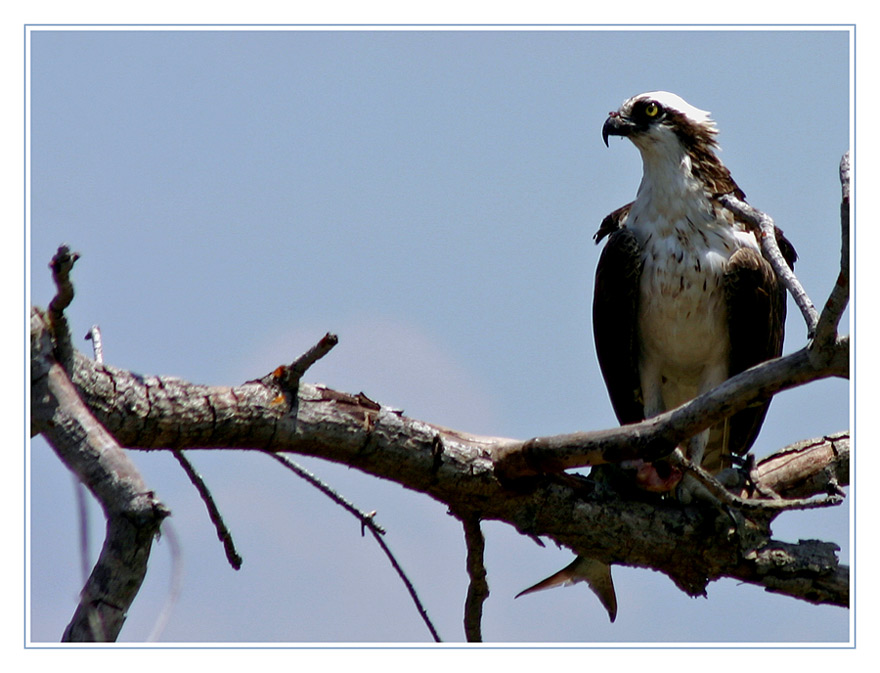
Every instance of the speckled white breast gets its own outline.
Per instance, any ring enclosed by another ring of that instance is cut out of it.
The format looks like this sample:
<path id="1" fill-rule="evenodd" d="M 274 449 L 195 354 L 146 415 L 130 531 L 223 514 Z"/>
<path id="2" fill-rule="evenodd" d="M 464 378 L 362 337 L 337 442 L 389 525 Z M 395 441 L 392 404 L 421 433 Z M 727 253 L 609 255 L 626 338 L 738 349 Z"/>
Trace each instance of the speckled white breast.
<path id="1" fill-rule="evenodd" d="M 649 415 L 674 407 L 719 384 L 728 377 L 729 335 L 722 279 L 730 256 L 743 245 L 758 246 L 753 235 L 734 230 L 727 221 L 716 222 L 705 210 L 670 222 L 662 218 L 653 219 L 637 212 L 628 224 L 636 233 L 643 246 L 644 265 L 641 277 L 639 320 L 642 380 Z"/>

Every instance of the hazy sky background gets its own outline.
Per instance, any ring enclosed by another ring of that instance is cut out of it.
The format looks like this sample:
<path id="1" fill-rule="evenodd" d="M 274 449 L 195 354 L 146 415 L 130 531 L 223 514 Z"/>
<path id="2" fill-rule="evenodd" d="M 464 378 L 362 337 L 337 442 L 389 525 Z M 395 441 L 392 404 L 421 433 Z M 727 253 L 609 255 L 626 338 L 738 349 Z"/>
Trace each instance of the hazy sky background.
<path id="1" fill-rule="evenodd" d="M 79 340 L 94 322 L 102 327 L 106 362 L 135 371 L 228 386 L 256 378 L 295 358 L 329 330 L 341 341 L 305 378 L 402 408 L 413 417 L 471 432 L 520 438 L 616 425 L 592 345 L 589 305 L 598 250 L 591 238 L 603 216 L 633 198 L 642 172 L 638 152 L 626 141 L 602 145 L 600 130 L 608 112 L 634 93 L 664 88 L 713 113 L 721 131 L 722 157 L 751 203 L 772 216 L 801 254 L 796 271 L 816 304 L 822 305 L 836 277 L 839 259 L 839 159 L 849 145 L 849 33 L 838 31 L 283 31 L 34 31 L 31 35 L 31 275 L 33 303 L 45 307 L 54 293 L 47 264 L 61 242 L 82 254 L 73 274 L 78 296 L 68 312 L 77 346 L 89 353 L 91 343 Z M 187 455 L 208 481 L 245 562 L 239 573 L 230 569 L 197 494 L 170 454 L 132 454 L 148 484 L 170 508 L 183 553 L 183 591 L 161 639 L 168 641 L 427 642 L 431 639 L 385 556 L 352 517 L 267 457 L 243 452 L 193 451 Z M 571 552 L 537 545 L 501 523 L 484 523 L 490 596 L 484 608 L 483 637 L 498 642 L 838 642 L 850 638 L 848 610 L 812 605 L 725 580 L 708 585 L 708 599 L 689 599 L 664 576 L 644 569 L 614 568 L 620 610 L 614 625 L 584 584 L 514 599 L 515 593 L 570 562 Z M 341 466 L 302 458 L 302 462 L 365 511 L 373 510 L 444 640 L 461 640 L 466 578 L 462 531 L 443 504 Z M 58 641 L 81 589 L 73 480 L 44 442 L 36 440 L 31 451 L 31 639 Z M 828 381 L 778 395 L 754 450 L 760 457 L 788 443 L 849 427 L 848 382 Z M 165 537 L 155 547 L 147 580 L 133 606 L 121 640 L 145 640 L 168 594 L 170 545 Z M 841 562 L 850 563 L 849 505 L 832 510 L 785 514 L 773 526 L 778 539 L 818 538 L 839 543 Z M 803 320 L 790 301 L 786 352 L 805 344 Z M 103 539 L 103 517 L 92 507 L 93 555 Z"/>

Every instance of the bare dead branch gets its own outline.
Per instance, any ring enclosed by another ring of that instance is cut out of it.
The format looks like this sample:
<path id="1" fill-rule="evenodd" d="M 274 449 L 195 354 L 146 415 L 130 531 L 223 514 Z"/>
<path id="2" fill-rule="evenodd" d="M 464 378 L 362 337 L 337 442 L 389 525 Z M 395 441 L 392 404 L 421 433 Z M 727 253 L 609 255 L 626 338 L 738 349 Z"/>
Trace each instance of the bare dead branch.
<path id="1" fill-rule="evenodd" d="M 837 545 L 816 540 L 801 540 L 796 544 L 774 541 L 747 554 L 740 579 L 762 585 L 766 591 L 791 596 L 815 604 L 827 604 L 849 607 L 849 567 L 837 563 L 836 553 L 839 549 Z"/>
<path id="2" fill-rule="evenodd" d="M 469 582 L 465 604 L 464 621 L 465 634 L 468 642 L 482 642 L 481 622 L 483 604 L 489 595 L 489 586 L 486 580 L 486 571 L 484 563 L 484 554 L 485 542 L 481 529 L 479 516 L 472 514 L 460 516 L 464 529 L 467 552 L 466 564 L 469 578 Z"/>
<path id="3" fill-rule="evenodd" d="M 290 365 L 277 368 L 272 374 L 277 380 L 280 386 L 287 391 L 295 391 L 300 380 L 306 371 L 316 362 L 327 354 L 338 342 L 338 337 L 334 334 L 328 332 L 313 346 Z"/>
<path id="4" fill-rule="evenodd" d="M 833 493 L 822 499 L 798 498 L 773 498 L 769 499 L 755 498 L 744 498 L 729 491 L 717 479 L 685 457 L 677 448 L 667 459 L 670 463 L 684 472 L 692 474 L 704 488 L 722 504 L 747 512 L 750 517 L 763 517 L 768 521 L 785 511 L 812 509 L 840 505 L 843 500 L 843 494 L 838 491 Z M 766 487 L 765 482 L 760 482 L 762 487 Z"/>
<path id="5" fill-rule="evenodd" d="M 236 551 L 233 539 L 205 482 L 189 461 L 180 450 L 172 450 L 172 454 L 178 462 L 198 492 L 208 511 L 209 517 L 216 530 L 217 536 L 223 545 L 227 561 L 234 570 L 239 570 L 242 564 L 242 558 Z"/>
<path id="6" fill-rule="evenodd" d="M 232 388 L 201 386 L 170 377 L 143 377 L 90 361 L 72 348 L 63 312 L 74 296 L 68 275 L 77 256 L 63 246 L 51 265 L 59 288 L 46 316 L 34 309 L 32 319 L 32 431 L 45 434 L 63 461 L 91 488 L 108 514 L 108 539 L 64 639 L 114 639 L 144 575 L 152 538 L 168 511 L 149 492 L 102 424 L 123 444 L 137 449 L 182 451 L 190 448 L 261 449 L 291 467 L 279 452 L 295 452 L 340 462 L 431 495 L 455 511 L 480 512 L 463 519 L 468 544 L 471 581 L 465 619 L 468 639 L 479 640 L 482 603 L 488 591 L 482 559 L 481 519 L 501 519 L 533 539 L 542 535 L 602 563 L 651 567 L 667 574 L 684 592 L 700 596 L 709 582 L 725 575 L 809 601 L 848 606 L 848 568 L 837 563 L 836 545 L 808 540 L 792 545 L 772 540 L 767 522 L 780 511 L 837 503 L 842 472 L 848 471 L 848 437 L 835 436 L 808 447 L 762 461 L 751 476 L 769 499 L 738 497 L 718 488 L 724 503 L 740 512 L 764 512 L 745 523 L 713 508 L 603 497 L 586 479 L 557 473 L 569 468 L 667 456 L 688 437 L 777 392 L 821 378 L 849 375 L 849 338 L 837 336 L 837 325 L 848 300 L 849 167 L 846 158 L 841 167 L 844 201 L 840 209 L 843 234 L 840 277 L 820 317 L 778 250 L 772 218 L 727 195 L 720 200 L 759 230 L 763 251 L 803 312 L 813 344 L 795 353 L 751 368 L 704 395 L 662 415 L 622 428 L 520 440 L 471 435 L 405 417 L 400 410 L 381 406 L 362 393 L 354 395 L 301 383 L 302 374 L 336 344 L 336 335 L 328 334 L 302 357 L 265 377 Z M 435 640 L 440 641 L 412 587 L 368 515 L 357 513 L 401 576 Z M 692 465 L 682 464 L 713 489 L 713 479 Z M 824 501 L 808 500 L 820 485 L 828 496 Z M 817 459 L 820 446 L 832 448 Z"/>
<path id="7" fill-rule="evenodd" d="M 850 259 L 849 237 L 850 229 L 850 175 L 849 152 L 842 157 L 839 170 L 842 196 L 840 210 L 841 242 L 840 271 L 836 282 L 826 302 L 818 321 L 815 337 L 810 345 L 813 350 L 817 351 L 827 348 L 836 338 L 840 319 L 849 301 L 850 269 L 849 265 Z"/>
<path id="8" fill-rule="evenodd" d="M 723 387 L 672 412 L 675 417 L 658 417 L 642 424 L 611 430 L 521 441 L 471 435 L 403 417 L 401 411 L 381 406 L 363 394 L 353 395 L 300 383 L 295 394 L 280 395 L 281 383 L 273 376 L 232 388 L 193 385 L 176 378 L 136 376 L 75 354 L 75 381 L 85 402 L 126 446 L 149 449 L 226 448 L 258 448 L 274 452 L 291 451 L 335 460 L 422 491 L 454 508 L 479 511 L 481 517 L 506 521 L 530 537 L 544 535 L 603 562 L 652 567 L 669 575 L 686 593 L 701 594 L 709 580 L 725 575 L 765 583 L 778 580 L 780 575 L 759 574 L 740 556 L 746 546 L 730 535 L 730 517 L 711 523 L 717 512 L 693 514 L 620 499 L 612 503 L 597 500 L 574 478 L 565 481 L 555 477 L 538 481 L 501 479 L 492 458 L 516 455 L 535 474 L 573 464 L 585 464 L 584 454 L 596 463 L 666 454 L 687 435 L 773 392 L 825 376 L 848 373 L 848 349 L 840 348 L 818 370 L 803 352 L 760 365 L 727 382 Z M 754 545 L 767 543 L 766 532 L 749 532 Z M 821 578 L 834 569 L 822 568 L 816 571 Z M 835 603 L 845 604 L 849 596 L 838 595 Z M 679 532 L 673 539 L 662 533 L 669 529 Z M 706 536 L 706 530 L 719 530 L 718 536 Z M 693 522 L 710 517 L 699 527 Z"/>
<path id="9" fill-rule="evenodd" d="M 758 462 L 752 471 L 751 477 L 758 484 L 781 497 L 792 498 L 807 498 L 820 494 L 842 494 L 841 488 L 850 484 L 850 438 L 848 432 L 840 432 L 835 434 L 819 438 L 801 441 L 780 450 Z"/>
<path id="10" fill-rule="evenodd" d="M 770 262 L 777 276 L 788 290 L 804 317 L 810 338 L 814 335 L 819 316 L 812 302 L 799 281 L 783 257 L 777 243 L 776 236 L 776 227 L 771 217 L 731 194 L 720 195 L 719 200 L 727 207 L 746 222 L 755 228 L 765 258 Z"/>
<path id="11" fill-rule="evenodd" d="M 82 591 L 79 604 L 63 635 L 65 641 L 115 641 L 124 621 L 128 610 L 144 578 L 152 543 L 162 520 L 170 513 L 146 486 L 133 464 L 114 439 L 94 417 L 82 401 L 61 365 L 55 361 L 53 343 L 47 318 L 35 309 L 31 316 L 32 340 L 32 422 L 35 431 L 42 433 L 62 461 L 92 493 L 103 507 L 107 521 L 107 530 L 104 544 L 98 560 Z M 53 325 L 57 335 L 62 324 L 57 313 Z"/>
<path id="12" fill-rule="evenodd" d="M 617 429 L 575 433 L 533 439 L 519 444 L 507 444 L 496 452 L 496 469 L 501 477 L 513 478 L 580 467 L 638 459 L 655 460 L 669 454 L 681 442 L 737 412 L 778 392 L 816 380 L 832 376 L 844 377 L 848 375 L 849 350 L 848 339 L 844 338 L 830 350 L 827 361 L 814 365 L 806 349 L 755 366 L 729 379 L 716 388 L 670 411 L 638 423 L 627 425 Z"/>
<path id="13" fill-rule="evenodd" d="M 435 642 L 442 642 L 418 595 L 414 586 L 381 536 L 385 533 L 384 529 L 377 524 L 374 519 L 375 512 L 367 513 L 362 512 L 346 500 L 325 483 L 286 456 L 269 452 L 265 453 L 308 482 L 356 517 L 361 523 L 362 535 L 365 528 L 369 530 L 404 584 L 420 616 L 426 625 Z"/>
<path id="14" fill-rule="evenodd" d="M 373 532 L 380 535 L 384 535 L 386 531 L 375 520 L 375 512 L 363 512 L 323 481 L 287 456 L 265 451 L 266 455 L 282 464 L 286 468 L 320 491 L 341 507 L 347 511 L 360 521 L 362 534 L 367 527 Z"/>
<path id="15" fill-rule="evenodd" d="M 769 579 L 742 566 L 742 545 L 730 538 L 730 517 L 714 521 L 719 513 L 667 504 L 651 504 L 619 498 L 608 501 L 599 498 L 588 481 L 572 475 L 563 479 L 555 475 L 512 480 L 500 479 L 492 459 L 508 449 L 520 450 L 529 442 L 468 434 L 405 417 L 400 411 L 376 404 L 364 395 L 352 395 L 301 382 L 296 401 L 278 400 L 278 386 L 257 381 L 233 388 L 194 385 L 175 378 L 136 376 L 108 365 L 99 367 L 82 355 L 76 360 L 77 384 L 90 407 L 128 447 L 148 450 L 231 448 L 300 453 L 339 462 L 427 494 L 457 510 L 479 511 L 481 518 L 502 520 L 529 536 L 544 536 L 603 562 L 650 567 L 665 573 L 692 596 L 701 594 L 709 580 L 724 576 L 763 582 Z M 643 428 L 628 426 L 611 430 L 541 439 L 549 451 L 558 446 L 584 453 L 584 434 L 609 442 L 606 447 L 644 446 Z M 795 372 L 803 365 L 810 374 L 781 374 L 771 362 L 759 389 L 782 376 L 787 380 L 816 376 L 804 354 L 793 361 Z M 835 604 L 844 604 L 848 598 L 840 595 Z M 816 569 L 823 578 L 830 569 Z M 768 540 L 766 531 L 755 539 Z"/>
<path id="16" fill-rule="evenodd" d="M 103 347 L 101 333 L 99 326 L 96 324 L 91 327 L 89 331 L 85 336 L 85 340 L 91 340 L 93 343 L 94 358 L 97 363 L 103 363 Z"/>
<path id="17" fill-rule="evenodd" d="M 65 370 L 69 370 L 71 360 L 74 350 L 70 337 L 69 329 L 64 311 L 72 302 L 74 295 L 74 289 L 70 278 L 70 274 L 76 261 L 80 256 L 76 253 L 71 253 L 67 246 L 61 245 L 50 263 L 50 267 L 56 287 L 56 294 L 51 301 L 45 318 L 51 335 L 55 357 Z"/>
<path id="18" fill-rule="evenodd" d="M 60 459 L 91 492 L 103 508 L 107 522 L 105 541 L 97 562 L 85 583 L 78 606 L 63 635 L 64 641 L 114 641 L 122 627 L 128 610 L 145 576 L 152 543 L 162 521 L 170 512 L 147 488 L 133 463 L 83 402 L 68 375 L 76 356 L 83 357 L 73 349 L 64 311 L 73 299 L 74 291 L 69 274 L 78 256 L 62 245 L 50 264 L 58 291 L 46 315 L 34 308 L 31 312 L 31 420 L 33 433 L 42 433 Z"/>

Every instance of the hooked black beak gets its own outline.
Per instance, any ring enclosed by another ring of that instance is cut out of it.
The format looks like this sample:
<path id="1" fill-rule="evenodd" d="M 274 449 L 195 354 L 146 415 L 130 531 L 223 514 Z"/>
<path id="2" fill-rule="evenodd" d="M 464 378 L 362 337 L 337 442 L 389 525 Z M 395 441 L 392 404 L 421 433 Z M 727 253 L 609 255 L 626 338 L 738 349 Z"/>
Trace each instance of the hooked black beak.
<path id="1" fill-rule="evenodd" d="M 605 122 L 602 129 L 602 138 L 607 148 L 609 146 L 608 137 L 612 135 L 624 136 L 628 136 L 631 132 L 635 125 L 621 117 L 618 112 L 611 112 Z"/>

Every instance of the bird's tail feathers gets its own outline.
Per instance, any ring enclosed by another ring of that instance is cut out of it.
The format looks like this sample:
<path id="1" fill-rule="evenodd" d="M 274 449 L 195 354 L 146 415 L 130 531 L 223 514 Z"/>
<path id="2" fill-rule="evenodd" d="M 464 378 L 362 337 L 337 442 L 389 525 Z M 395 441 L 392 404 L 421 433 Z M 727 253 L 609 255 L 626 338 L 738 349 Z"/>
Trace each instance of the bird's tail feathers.
<path id="1" fill-rule="evenodd" d="M 561 586 L 567 586 L 580 582 L 586 582 L 589 587 L 598 598 L 607 612 L 611 622 L 615 622 L 617 611 L 617 601 L 611 574 L 611 566 L 599 560 L 578 556 L 573 562 L 558 572 L 517 594 L 516 598 L 526 594 Z"/>

